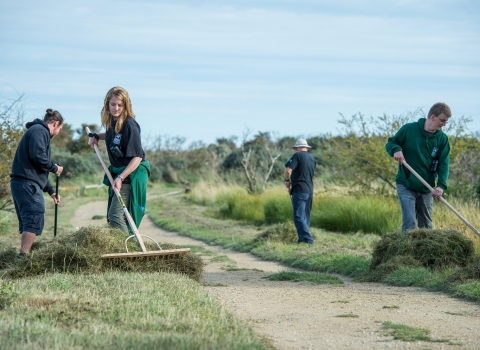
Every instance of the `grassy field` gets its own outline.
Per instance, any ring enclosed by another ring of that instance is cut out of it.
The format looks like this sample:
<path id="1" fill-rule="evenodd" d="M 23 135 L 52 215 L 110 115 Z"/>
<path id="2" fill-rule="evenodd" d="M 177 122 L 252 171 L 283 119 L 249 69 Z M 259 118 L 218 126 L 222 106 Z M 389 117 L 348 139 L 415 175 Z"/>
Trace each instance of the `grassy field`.
<path id="1" fill-rule="evenodd" d="M 239 251 L 250 252 L 265 259 L 281 262 L 289 266 L 315 272 L 328 273 L 337 273 L 355 278 L 360 281 L 367 279 L 371 262 L 373 247 L 382 238 L 381 234 L 366 233 L 362 231 L 343 233 L 332 232 L 313 227 L 312 232 L 317 242 L 314 246 L 289 244 L 272 240 L 258 240 L 259 236 L 270 227 L 264 220 L 234 220 L 221 213 L 226 207 L 222 201 L 207 198 L 201 194 L 196 194 L 193 202 L 208 204 L 200 205 L 192 203 L 192 199 L 186 196 L 169 198 L 165 200 L 152 202 L 150 215 L 158 225 L 166 229 L 179 232 L 184 235 Z M 456 270 L 447 267 L 443 270 L 433 270 L 421 267 L 415 268 L 401 268 L 385 276 L 381 281 L 400 286 L 419 286 L 480 302 L 480 283 L 476 280 L 450 282 L 449 277 Z M 217 191 L 218 199 L 230 192 L 227 186 Z M 259 196 L 252 196 L 257 198 L 243 202 L 253 205 L 264 200 Z M 435 220 L 441 219 L 444 209 L 439 209 Z M 272 193 L 266 193 L 265 198 L 273 197 Z M 448 226 L 448 221 L 443 218 L 443 224 Z M 376 216 L 372 215 L 371 222 L 375 221 Z M 473 208 L 467 210 L 471 216 Z M 478 251 L 478 240 L 474 240 Z M 207 193 L 212 197 L 212 192 Z"/>
<path id="2" fill-rule="evenodd" d="M 88 275 L 73 273 L 68 274 L 48 273 L 36 277 L 17 279 L 0 278 L 0 339 L 1 349 L 117 349 L 121 348 L 148 349 L 271 349 L 269 342 L 255 334 L 245 323 L 224 310 L 218 302 L 207 295 L 199 283 L 182 275 L 170 273 L 140 273 L 112 271 Z M 74 190 L 63 193 L 58 219 L 58 235 L 67 235 L 75 229 L 68 222 L 78 206 L 92 201 L 106 200 L 106 193 L 101 189 L 87 192 L 88 197 L 78 197 Z M 0 250 L 19 246 L 20 236 L 15 230 L 17 220 L 10 215 L 4 215 L 0 239 Z M 44 234 L 36 239 L 39 241 L 53 239 L 54 205 L 47 199 L 47 210 Z M 172 191 L 172 187 L 150 187 L 150 194 L 159 194 Z"/>

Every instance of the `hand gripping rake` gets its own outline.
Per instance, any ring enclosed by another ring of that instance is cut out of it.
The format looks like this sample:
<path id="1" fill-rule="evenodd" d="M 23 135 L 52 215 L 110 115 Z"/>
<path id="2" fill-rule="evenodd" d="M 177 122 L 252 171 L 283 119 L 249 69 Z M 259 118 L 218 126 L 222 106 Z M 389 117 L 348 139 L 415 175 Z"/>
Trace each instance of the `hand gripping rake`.
<path id="1" fill-rule="evenodd" d="M 480 236 L 480 234 L 478 230 L 472 225 L 459 213 L 442 197 L 438 198 L 459 218 L 478 236 Z M 433 192 L 434 190 L 416 171 L 407 164 L 405 160 L 403 160 L 402 163 L 418 180 L 422 182 L 422 184 L 426 186 L 429 190 Z"/>
<path id="2" fill-rule="evenodd" d="M 105 254 L 100 257 L 103 259 L 130 258 L 150 256 L 164 256 L 184 254 L 191 251 L 189 248 L 185 248 L 166 250 L 162 250 L 161 246 L 152 238 L 148 236 L 140 234 L 117 188 L 114 188 L 114 181 L 102 157 L 97 145 L 94 145 L 95 151 L 109 180 L 113 190 L 121 205 L 126 218 L 129 225 L 134 234 L 128 237 L 125 241 L 124 246 L 125 244 L 126 253 Z M 142 251 L 140 252 L 129 252 L 127 246 L 128 239 L 135 237 Z M 152 240 L 159 250 L 151 251 L 147 251 L 143 242 L 142 236 Z M 90 130 L 87 126 L 85 129 L 88 135 L 90 134 Z"/>

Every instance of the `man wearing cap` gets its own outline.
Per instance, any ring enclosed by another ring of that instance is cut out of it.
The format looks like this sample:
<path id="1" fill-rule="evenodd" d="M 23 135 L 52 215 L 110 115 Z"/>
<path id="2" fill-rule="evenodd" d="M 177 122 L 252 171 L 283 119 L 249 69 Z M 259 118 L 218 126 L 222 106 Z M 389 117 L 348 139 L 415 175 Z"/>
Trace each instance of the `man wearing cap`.
<path id="1" fill-rule="evenodd" d="M 293 209 L 294 222 L 298 235 L 298 243 L 314 244 L 314 240 L 310 233 L 310 213 L 312 208 L 313 194 L 313 179 L 316 163 L 314 159 L 307 151 L 311 148 L 305 139 L 298 139 L 293 147 L 295 152 L 291 159 L 285 165 L 285 186 L 289 189 L 291 197 Z"/>

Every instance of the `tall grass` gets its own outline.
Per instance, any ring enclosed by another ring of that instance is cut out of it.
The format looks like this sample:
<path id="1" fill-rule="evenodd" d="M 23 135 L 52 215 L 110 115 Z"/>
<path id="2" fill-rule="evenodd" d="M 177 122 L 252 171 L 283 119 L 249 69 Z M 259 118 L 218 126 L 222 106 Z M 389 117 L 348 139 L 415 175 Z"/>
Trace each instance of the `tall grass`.
<path id="1" fill-rule="evenodd" d="M 318 196 L 314 197 L 311 222 L 312 226 L 335 232 L 366 232 L 380 234 L 397 230 L 401 222 L 401 212 L 397 201 L 395 198 L 364 194 L 355 196 L 330 197 Z"/>
<path id="2" fill-rule="evenodd" d="M 401 227 L 401 210 L 397 197 L 388 195 L 383 196 L 368 193 L 353 195 L 348 195 L 348 191 L 335 188 L 329 191 L 324 188 L 319 188 L 314 195 L 314 201 L 311 216 L 311 226 L 335 232 L 359 232 L 381 234 L 388 232 L 399 231 Z M 284 187 L 279 185 L 269 187 L 262 195 L 251 195 L 243 188 L 237 185 L 219 183 L 213 184 L 200 183 L 196 186 L 190 195 L 190 199 L 195 203 L 215 207 L 222 217 L 254 223 L 262 222 L 268 224 L 284 222 L 292 218 L 292 207 L 290 198 Z M 435 199 L 433 217 L 433 223 L 435 228 L 449 228 L 457 230 L 476 242 L 480 240 L 472 231 L 443 204 Z M 480 228 L 480 218 L 477 214 L 479 205 L 471 201 L 464 201 L 449 197 L 449 203 L 454 207 L 476 228 Z"/>

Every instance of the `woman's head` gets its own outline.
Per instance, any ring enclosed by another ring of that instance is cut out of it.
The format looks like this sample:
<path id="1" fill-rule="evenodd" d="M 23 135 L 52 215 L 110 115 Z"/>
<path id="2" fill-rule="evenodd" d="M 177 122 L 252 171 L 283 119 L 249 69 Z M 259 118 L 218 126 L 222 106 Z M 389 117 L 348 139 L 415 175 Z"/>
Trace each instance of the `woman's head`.
<path id="1" fill-rule="evenodd" d="M 132 104 L 128 92 L 124 88 L 120 87 L 112 87 L 107 93 L 104 100 L 104 105 L 101 112 L 102 125 L 107 129 L 110 129 L 112 120 L 116 121 L 115 131 L 118 133 L 122 129 L 124 121 L 128 117 L 135 118 L 132 108 Z"/>

